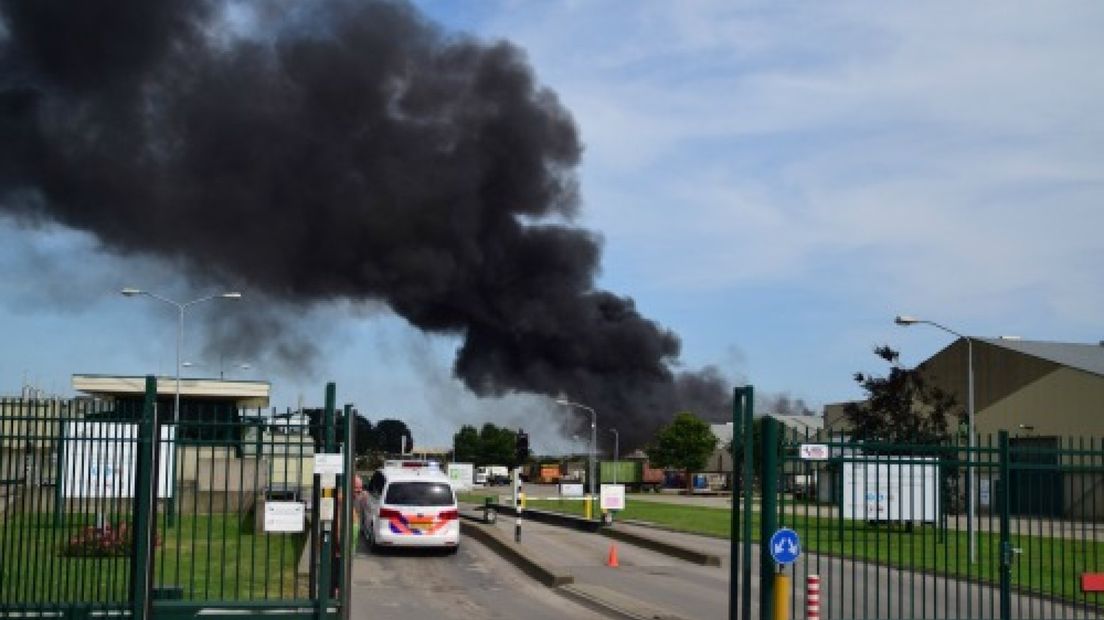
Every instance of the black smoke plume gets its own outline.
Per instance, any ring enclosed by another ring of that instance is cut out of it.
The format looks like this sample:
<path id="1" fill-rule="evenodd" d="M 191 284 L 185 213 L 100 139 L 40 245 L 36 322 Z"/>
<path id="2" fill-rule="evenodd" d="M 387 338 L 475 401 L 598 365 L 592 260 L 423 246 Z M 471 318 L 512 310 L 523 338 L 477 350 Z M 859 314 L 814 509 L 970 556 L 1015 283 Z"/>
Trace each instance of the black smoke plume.
<path id="1" fill-rule="evenodd" d="M 17 218 L 46 218 L 95 235 L 109 252 L 178 261 L 194 282 L 233 282 L 295 307 L 337 300 L 382 302 L 419 329 L 462 337 L 453 372 L 476 394 L 493 395 L 516 391 L 566 396 L 599 409 L 617 423 L 629 445 L 685 404 L 726 408 L 727 393 L 717 376 L 673 373 L 680 346 L 677 336 L 637 312 L 631 299 L 594 288 L 601 244 L 595 234 L 569 225 L 579 203 L 575 171 L 582 149 L 575 123 L 553 92 L 538 85 L 522 51 L 507 42 L 486 43 L 441 31 L 403 2 L 347 1 L 227 3 L 196 0 L 0 0 L 0 209 Z M 255 330 L 220 329 L 224 337 L 261 338 Z"/>

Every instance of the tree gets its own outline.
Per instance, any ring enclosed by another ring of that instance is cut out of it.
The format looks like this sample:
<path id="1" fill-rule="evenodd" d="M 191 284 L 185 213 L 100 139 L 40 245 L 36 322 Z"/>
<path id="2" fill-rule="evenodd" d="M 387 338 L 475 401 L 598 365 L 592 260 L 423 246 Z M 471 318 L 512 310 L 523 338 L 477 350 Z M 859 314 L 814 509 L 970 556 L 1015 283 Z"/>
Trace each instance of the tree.
<path id="1" fill-rule="evenodd" d="M 512 465 L 515 460 L 516 432 L 512 430 L 489 423 L 485 423 L 480 432 L 480 441 L 481 447 L 480 454 L 483 465 Z"/>
<path id="2" fill-rule="evenodd" d="M 959 424 L 965 417 L 965 412 L 956 403 L 953 395 L 928 384 L 918 369 L 907 369 L 898 365 L 899 353 L 886 345 L 874 348 L 875 355 L 891 365 L 889 376 L 879 377 L 859 372 L 855 373 L 854 379 L 867 394 L 867 401 L 847 404 L 843 411 L 851 423 L 853 437 L 858 440 L 873 440 L 892 443 L 946 444 L 953 436 Z"/>
<path id="3" fill-rule="evenodd" d="M 457 462 L 468 462 L 473 463 L 477 466 L 485 465 L 482 461 L 480 436 L 475 427 L 470 425 L 465 425 L 453 436 L 453 459 Z"/>
<path id="4" fill-rule="evenodd" d="M 716 447 L 718 440 L 711 430 L 709 424 L 688 411 L 676 415 L 672 422 L 659 430 L 653 443 L 646 450 L 652 465 L 656 467 L 671 467 L 685 471 L 688 490 L 692 487 L 691 475 L 693 471 L 702 469 Z"/>
<path id="5" fill-rule="evenodd" d="M 378 447 L 381 451 L 396 454 L 402 453 L 404 447 L 407 452 L 411 451 L 414 445 L 411 431 L 403 421 L 394 419 L 383 419 L 376 424 L 375 431 Z"/>
<path id="6" fill-rule="evenodd" d="M 370 421 L 357 413 L 354 418 L 355 422 L 354 431 L 355 450 L 357 456 L 363 456 L 378 449 L 377 439 L 374 428 Z"/>

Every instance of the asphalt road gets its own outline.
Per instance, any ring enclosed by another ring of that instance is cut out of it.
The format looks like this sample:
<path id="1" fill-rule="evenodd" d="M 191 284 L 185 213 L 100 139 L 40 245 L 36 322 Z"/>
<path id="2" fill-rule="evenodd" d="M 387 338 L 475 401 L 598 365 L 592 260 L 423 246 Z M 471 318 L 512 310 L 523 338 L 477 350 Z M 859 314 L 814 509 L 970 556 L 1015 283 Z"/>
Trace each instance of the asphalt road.
<path id="1" fill-rule="evenodd" d="M 538 583 L 476 541 L 464 537 L 457 555 L 443 555 L 435 552 L 392 550 L 374 554 L 361 550 L 354 559 L 351 619 L 356 620 L 438 620 L 454 618 L 468 620 L 497 619 L 547 620 L 578 619 L 582 620 L 606 618 Z"/>

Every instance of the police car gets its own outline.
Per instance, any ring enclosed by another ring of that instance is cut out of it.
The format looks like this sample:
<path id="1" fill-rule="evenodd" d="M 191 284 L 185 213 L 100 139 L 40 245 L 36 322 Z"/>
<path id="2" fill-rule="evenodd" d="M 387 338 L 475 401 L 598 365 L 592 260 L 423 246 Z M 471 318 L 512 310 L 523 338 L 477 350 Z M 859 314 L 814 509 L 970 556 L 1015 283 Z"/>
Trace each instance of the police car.
<path id="1" fill-rule="evenodd" d="M 434 461 L 386 461 L 384 467 L 373 474 L 367 486 L 367 508 L 362 527 L 368 546 L 373 550 L 383 547 L 441 547 L 454 554 L 458 549 L 460 533 L 459 514 L 456 498 L 448 477 Z"/>

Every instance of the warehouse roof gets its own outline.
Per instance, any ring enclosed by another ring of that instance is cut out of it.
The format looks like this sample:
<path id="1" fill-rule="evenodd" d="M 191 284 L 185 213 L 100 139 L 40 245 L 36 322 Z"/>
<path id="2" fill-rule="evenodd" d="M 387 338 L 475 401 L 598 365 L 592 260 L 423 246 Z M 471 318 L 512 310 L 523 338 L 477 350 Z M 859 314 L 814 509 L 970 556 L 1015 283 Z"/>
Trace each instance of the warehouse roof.
<path id="1" fill-rule="evenodd" d="M 998 339 L 986 338 L 974 338 L 974 340 L 1013 351 L 1053 362 L 1065 366 L 1098 375 L 1104 376 L 1104 343 L 1098 344 L 1063 343 L 1055 342 L 1033 341 L 1005 338 Z"/>

